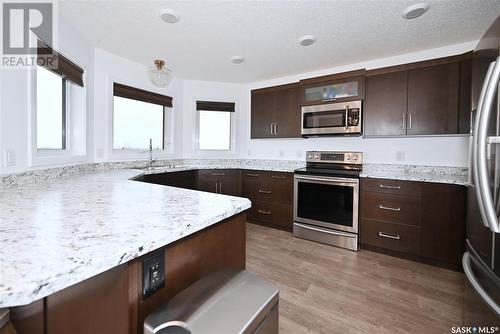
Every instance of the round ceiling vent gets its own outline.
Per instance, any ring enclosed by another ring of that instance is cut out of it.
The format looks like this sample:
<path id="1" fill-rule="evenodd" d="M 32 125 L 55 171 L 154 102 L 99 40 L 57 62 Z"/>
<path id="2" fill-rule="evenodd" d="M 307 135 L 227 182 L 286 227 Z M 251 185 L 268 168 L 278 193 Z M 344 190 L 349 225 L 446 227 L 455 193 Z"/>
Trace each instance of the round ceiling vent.
<path id="1" fill-rule="evenodd" d="M 313 35 L 306 35 L 299 38 L 299 44 L 303 46 L 309 46 L 313 44 L 316 40 L 316 37 Z"/>
<path id="2" fill-rule="evenodd" d="M 405 9 L 402 13 L 402 17 L 408 19 L 413 19 L 419 17 L 425 13 L 429 8 L 429 4 L 427 3 L 420 3 L 411 6 Z"/>
<path id="3" fill-rule="evenodd" d="M 164 21 L 171 24 L 176 23 L 179 21 L 180 17 L 180 15 L 175 11 L 171 9 L 163 9 L 160 14 L 160 18 Z"/>
<path id="4" fill-rule="evenodd" d="M 234 64 L 240 64 L 244 62 L 245 58 L 241 56 L 234 56 L 231 58 L 231 62 Z"/>

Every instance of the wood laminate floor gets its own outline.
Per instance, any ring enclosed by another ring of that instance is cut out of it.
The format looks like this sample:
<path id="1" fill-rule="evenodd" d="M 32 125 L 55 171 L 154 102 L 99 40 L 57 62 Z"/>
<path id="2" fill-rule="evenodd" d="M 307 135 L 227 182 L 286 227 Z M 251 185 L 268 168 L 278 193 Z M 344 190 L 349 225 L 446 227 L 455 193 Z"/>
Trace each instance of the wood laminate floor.
<path id="1" fill-rule="evenodd" d="M 247 270 L 252 272 L 277 284 L 280 289 L 280 333 L 451 333 L 451 327 L 463 325 L 466 310 L 465 293 L 468 288 L 464 274 L 411 261 L 363 250 L 358 252 L 354 252 L 293 237 L 291 233 L 247 223 Z"/>

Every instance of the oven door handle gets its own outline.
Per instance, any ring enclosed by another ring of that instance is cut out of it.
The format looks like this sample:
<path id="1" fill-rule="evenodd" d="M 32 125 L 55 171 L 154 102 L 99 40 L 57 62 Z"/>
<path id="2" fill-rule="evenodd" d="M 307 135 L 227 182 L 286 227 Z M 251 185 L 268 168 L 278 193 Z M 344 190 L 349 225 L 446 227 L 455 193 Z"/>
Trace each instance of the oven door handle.
<path id="1" fill-rule="evenodd" d="M 343 178 L 325 177 L 313 177 L 309 176 L 295 175 L 295 179 L 298 180 L 317 181 L 334 183 L 333 182 L 351 183 L 356 184 L 360 183 L 358 179 Z"/>
<path id="2" fill-rule="evenodd" d="M 307 229 L 318 232 L 326 233 L 334 235 L 344 236 L 345 237 L 356 238 L 357 235 L 354 235 L 349 233 L 345 233 L 337 231 L 334 231 L 317 227 L 315 227 L 294 222 L 294 226 L 295 225 L 302 228 Z"/>

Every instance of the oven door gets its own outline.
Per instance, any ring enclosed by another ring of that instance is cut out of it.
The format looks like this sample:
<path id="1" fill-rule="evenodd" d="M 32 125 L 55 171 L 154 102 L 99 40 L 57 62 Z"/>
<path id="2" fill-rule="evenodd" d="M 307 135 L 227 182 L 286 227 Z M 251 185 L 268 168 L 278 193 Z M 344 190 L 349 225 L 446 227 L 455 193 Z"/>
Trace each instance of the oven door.
<path id="1" fill-rule="evenodd" d="M 302 107 L 302 125 L 301 134 L 306 136 L 309 135 L 334 134 L 361 133 L 361 101 L 353 101 L 351 102 L 310 106 Z"/>
<path id="2" fill-rule="evenodd" d="M 300 175 L 295 175 L 294 180 L 294 221 L 354 233 L 358 233 L 358 213 L 359 183 L 358 179 Z"/>

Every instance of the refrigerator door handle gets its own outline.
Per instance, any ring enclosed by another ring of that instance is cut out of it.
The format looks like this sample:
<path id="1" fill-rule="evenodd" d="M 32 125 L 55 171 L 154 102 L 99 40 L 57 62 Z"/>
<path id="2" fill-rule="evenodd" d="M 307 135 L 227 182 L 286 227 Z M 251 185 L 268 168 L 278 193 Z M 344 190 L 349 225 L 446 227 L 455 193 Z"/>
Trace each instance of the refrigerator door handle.
<path id="1" fill-rule="evenodd" d="M 478 106 L 478 114 L 476 119 L 480 121 L 476 123 L 477 131 L 475 134 L 476 140 L 475 150 L 474 179 L 481 215 L 483 222 L 487 223 L 491 231 L 496 233 L 500 233 L 500 227 L 490 186 L 487 165 L 487 140 L 488 122 L 498 88 L 498 83 L 500 79 L 500 56 L 497 60 L 490 65 L 494 64 L 490 76 L 485 88 L 484 84 L 481 92 L 483 96 L 482 104 Z"/>
<path id="2" fill-rule="evenodd" d="M 475 276 L 471 266 L 471 256 L 469 252 L 465 252 L 462 258 L 462 263 L 464 271 L 468 279 L 472 286 L 489 307 L 496 312 L 496 314 L 500 316 L 500 307 L 488 294 L 483 288 Z"/>
<path id="3" fill-rule="evenodd" d="M 496 62 L 491 62 L 488 67 L 487 72 L 482 85 L 479 98 L 478 103 L 476 110 L 474 125 L 472 132 L 472 138 L 471 166 L 471 172 L 475 191 L 481 218 L 482 223 L 485 227 L 489 228 L 488 222 L 484 219 L 485 215 L 484 207 L 483 203 L 482 194 L 479 188 L 478 181 L 478 171 L 476 158 L 477 154 L 478 142 L 477 142 L 480 119 L 482 112 L 482 107 L 485 93 L 487 88 Z"/>

